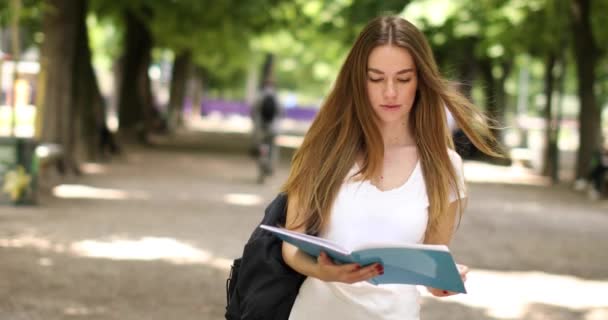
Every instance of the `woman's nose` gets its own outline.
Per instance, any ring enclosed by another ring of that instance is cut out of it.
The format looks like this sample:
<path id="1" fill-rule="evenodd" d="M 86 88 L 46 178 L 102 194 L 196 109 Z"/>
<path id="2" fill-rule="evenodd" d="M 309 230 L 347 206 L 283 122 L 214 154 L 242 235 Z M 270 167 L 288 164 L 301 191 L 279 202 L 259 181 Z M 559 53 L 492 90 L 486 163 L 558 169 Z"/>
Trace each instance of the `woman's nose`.
<path id="1" fill-rule="evenodd" d="M 387 98 L 392 98 L 396 96 L 396 92 L 395 83 L 392 81 L 388 81 L 385 88 L 384 93 Z"/>

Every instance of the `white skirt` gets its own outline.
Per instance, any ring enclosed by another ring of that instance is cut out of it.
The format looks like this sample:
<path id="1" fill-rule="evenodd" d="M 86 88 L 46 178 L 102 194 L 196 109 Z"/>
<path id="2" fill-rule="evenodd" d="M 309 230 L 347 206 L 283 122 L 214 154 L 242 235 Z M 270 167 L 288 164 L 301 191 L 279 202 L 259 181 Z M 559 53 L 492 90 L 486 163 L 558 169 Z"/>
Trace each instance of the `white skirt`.
<path id="1" fill-rule="evenodd" d="M 290 320 L 323 319 L 329 319 L 334 320 L 338 319 L 363 320 L 375 319 L 392 320 L 419 320 L 420 300 L 420 295 L 416 287 L 411 285 L 375 285 L 365 282 L 350 284 L 323 281 L 310 277 L 305 280 L 300 289 L 289 318 Z"/>

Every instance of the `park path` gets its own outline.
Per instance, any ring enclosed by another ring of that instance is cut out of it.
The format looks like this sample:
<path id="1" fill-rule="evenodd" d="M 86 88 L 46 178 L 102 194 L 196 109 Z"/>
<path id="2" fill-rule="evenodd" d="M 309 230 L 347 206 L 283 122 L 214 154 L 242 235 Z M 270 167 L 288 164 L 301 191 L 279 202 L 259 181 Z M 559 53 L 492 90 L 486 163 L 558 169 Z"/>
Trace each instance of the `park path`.
<path id="1" fill-rule="evenodd" d="M 241 253 L 242 246 L 261 217 L 264 205 L 272 199 L 287 174 L 287 162 L 283 162 L 275 176 L 264 186 L 255 185 L 255 165 L 245 154 L 246 141 L 237 135 L 159 139 L 153 148 L 128 147 L 125 155 L 109 163 L 85 166 L 86 176 L 65 179 L 35 207 L 0 207 L 0 320 L 121 319 L 161 320 L 222 319 L 225 298 L 224 283 L 230 261 Z M 464 172 L 469 180 L 470 202 L 452 246 L 456 259 L 472 268 L 467 285 L 470 294 L 446 299 L 423 298 L 423 320 L 527 319 L 588 320 L 608 319 L 608 205 L 606 201 L 592 203 L 564 186 L 550 188 L 512 170 L 467 161 Z"/>

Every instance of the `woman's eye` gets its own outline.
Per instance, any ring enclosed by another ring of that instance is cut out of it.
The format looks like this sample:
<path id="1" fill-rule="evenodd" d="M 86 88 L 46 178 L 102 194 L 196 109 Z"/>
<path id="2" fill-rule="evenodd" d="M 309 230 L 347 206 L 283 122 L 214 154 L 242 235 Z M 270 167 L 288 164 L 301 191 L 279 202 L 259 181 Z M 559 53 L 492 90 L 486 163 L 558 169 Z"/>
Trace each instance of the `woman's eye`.
<path id="1" fill-rule="evenodd" d="M 411 78 L 407 78 L 409 79 L 398 79 L 399 82 L 403 83 L 407 83 L 411 81 Z"/>
<path id="2" fill-rule="evenodd" d="M 379 82 L 383 80 L 382 78 L 369 78 L 368 77 L 369 81 L 374 82 Z"/>

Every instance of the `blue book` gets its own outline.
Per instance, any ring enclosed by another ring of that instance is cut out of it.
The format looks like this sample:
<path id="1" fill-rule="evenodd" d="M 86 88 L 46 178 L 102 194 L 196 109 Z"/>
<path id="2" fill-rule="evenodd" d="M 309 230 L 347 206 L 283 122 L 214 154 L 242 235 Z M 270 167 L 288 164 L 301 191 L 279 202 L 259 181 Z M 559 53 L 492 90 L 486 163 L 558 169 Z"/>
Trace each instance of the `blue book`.
<path id="1" fill-rule="evenodd" d="M 443 245 L 409 244 L 393 244 L 367 245 L 363 247 L 350 249 L 344 248 L 333 242 L 325 239 L 285 229 L 264 225 L 259 226 L 272 233 L 282 240 L 295 246 L 313 257 L 318 257 L 320 252 L 324 252 L 337 263 L 357 263 L 364 266 L 374 263 L 380 263 L 384 268 L 384 273 L 369 280 L 371 284 L 399 284 L 422 285 L 444 290 L 462 293 L 467 293 L 453 258 L 447 246 Z"/>

